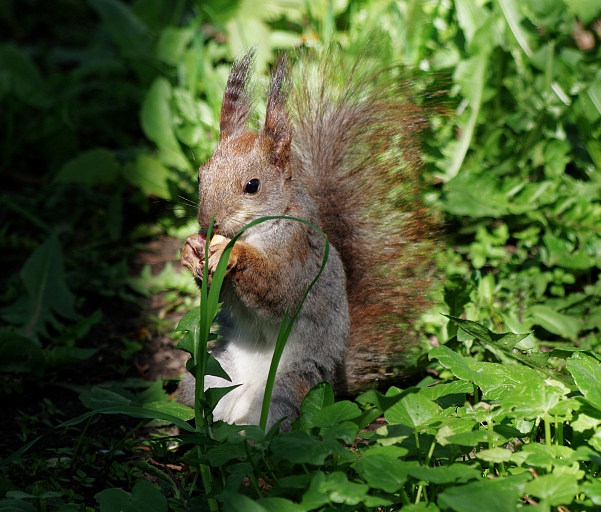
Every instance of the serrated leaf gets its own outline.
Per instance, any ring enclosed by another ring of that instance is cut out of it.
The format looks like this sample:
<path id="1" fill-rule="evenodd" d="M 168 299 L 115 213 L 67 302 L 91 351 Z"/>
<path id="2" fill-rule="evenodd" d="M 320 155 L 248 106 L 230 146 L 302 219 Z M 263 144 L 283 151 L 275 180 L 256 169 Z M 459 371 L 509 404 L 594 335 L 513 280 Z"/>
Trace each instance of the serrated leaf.
<path id="1" fill-rule="evenodd" d="M 452 317 L 457 317 L 463 313 L 466 304 L 470 302 L 471 287 L 468 281 L 459 276 L 455 276 L 448 279 L 444 282 L 444 302 L 448 305 L 450 314 Z"/>
<path id="2" fill-rule="evenodd" d="M 64 278 L 63 259 L 61 247 L 57 235 L 53 233 L 43 244 L 39 246 L 27 260 L 20 273 L 27 294 L 17 302 L 1 311 L 4 319 L 13 324 L 22 325 L 22 333 L 26 338 L 39 334 L 45 334 L 47 323 L 57 324 L 56 314 L 73 321 L 78 317 L 74 308 L 74 298 L 67 286 Z"/>

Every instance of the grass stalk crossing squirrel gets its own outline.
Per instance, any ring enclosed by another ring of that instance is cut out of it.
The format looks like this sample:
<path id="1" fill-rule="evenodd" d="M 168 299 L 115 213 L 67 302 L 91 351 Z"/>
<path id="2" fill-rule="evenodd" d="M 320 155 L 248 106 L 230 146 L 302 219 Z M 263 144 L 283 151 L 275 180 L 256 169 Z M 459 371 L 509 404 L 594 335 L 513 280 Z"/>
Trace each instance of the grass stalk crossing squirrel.
<path id="1" fill-rule="evenodd" d="M 407 327 L 427 302 L 424 292 L 428 285 L 432 223 L 422 201 L 419 180 L 420 157 L 418 135 L 427 122 L 421 108 L 408 97 L 406 83 L 391 71 L 377 71 L 368 56 L 345 65 L 342 52 L 304 53 L 294 60 L 281 58 L 269 86 L 264 124 L 258 132 L 248 128 L 255 105 L 250 87 L 253 51 L 235 61 L 228 79 L 221 112 L 219 142 L 210 160 L 199 168 L 199 224 L 206 228 L 214 215 L 214 232 L 226 238 L 210 247 L 209 276 L 213 271 L 228 240 L 249 222 L 263 216 L 284 215 L 301 218 L 324 230 L 332 246 L 323 274 L 309 294 L 292 331 L 279 366 L 267 426 L 285 416 L 284 429 L 298 415 L 300 403 L 310 387 L 327 380 L 343 390 L 361 389 L 370 375 L 376 380 L 385 375 L 391 354 L 398 353 Z M 239 387 L 222 398 L 214 412 L 214 418 L 241 424 L 258 424 L 265 383 L 278 329 L 285 312 L 294 310 L 321 265 L 325 242 L 321 234 L 301 223 L 275 219 L 249 228 L 233 247 L 220 299 L 223 303 L 218 320 L 221 338 L 211 352 Z M 182 252 L 182 264 L 189 268 L 197 280 L 201 280 L 204 266 L 204 237 L 200 234 L 189 236 Z M 195 384 L 190 374 L 179 384 L 179 401 L 193 405 Z M 220 378 L 207 376 L 206 387 L 231 385 Z"/>

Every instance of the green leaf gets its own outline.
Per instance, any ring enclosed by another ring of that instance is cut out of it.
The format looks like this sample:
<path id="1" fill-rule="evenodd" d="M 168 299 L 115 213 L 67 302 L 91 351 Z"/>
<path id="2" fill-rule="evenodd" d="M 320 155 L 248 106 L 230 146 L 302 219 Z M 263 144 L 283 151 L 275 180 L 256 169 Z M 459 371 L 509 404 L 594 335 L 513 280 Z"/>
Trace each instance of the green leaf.
<path id="1" fill-rule="evenodd" d="M 575 352 L 570 358 L 566 360 L 566 366 L 568 370 L 572 375 L 579 389 L 587 400 L 594 404 L 597 408 L 601 409 L 601 387 L 600 383 L 601 375 L 601 363 L 596 359 L 581 352 Z"/>
<path id="2" fill-rule="evenodd" d="M 286 499 L 282 498 L 272 498 L 263 498 L 257 501 L 263 508 L 269 512 L 302 512 L 306 510 L 305 508 L 300 505 Z M 240 512 L 245 512 L 250 509 L 244 509 Z"/>
<path id="3" fill-rule="evenodd" d="M 527 309 L 526 313 L 530 318 L 533 323 L 539 325 L 550 332 L 571 340 L 576 340 L 580 329 L 580 320 L 572 316 L 560 313 L 547 306 L 536 304 L 531 306 Z"/>
<path id="4" fill-rule="evenodd" d="M 315 413 L 313 422 L 316 427 L 330 427 L 336 424 L 351 420 L 359 417 L 362 413 L 358 406 L 355 403 L 347 401 L 340 401 L 324 407 Z"/>
<path id="5" fill-rule="evenodd" d="M 217 405 L 220 400 L 227 394 L 235 389 L 241 385 L 238 385 L 221 387 L 217 387 L 209 388 L 205 390 L 205 399 L 208 409 L 212 411 Z"/>
<path id="6" fill-rule="evenodd" d="M 595 20 L 601 13 L 601 8 L 596 0 L 564 0 L 569 9 L 574 12 L 574 13 L 584 25 L 587 25 Z"/>
<path id="7" fill-rule="evenodd" d="M 499 4 L 509 27 L 519 45 L 527 56 L 531 57 L 533 53 L 529 39 L 529 35 L 522 25 L 523 17 L 515 0 L 499 0 Z"/>
<path id="8" fill-rule="evenodd" d="M 123 169 L 123 177 L 133 186 L 137 188 L 143 193 L 148 196 L 154 196 L 166 199 L 172 199 L 169 189 L 169 180 L 172 175 L 170 170 L 160 161 L 156 158 L 148 155 L 139 155 L 135 161 L 126 165 Z"/>
<path id="9" fill-rule="evenodd" d="M 367 485 L 355 483 L 349 481 L 347 475 L 339 471 L 326 475 L 325 480 L 319 486 L 319 490 L 327 495 L 330 502 L 349 505 L 357 505 L 365 500 L 369 488 Z"/>
<path id="10" fill-rule="evenodd" d="M 156 144 L 160 152 L 159 158 L 164 164 L 172 166 L 182 170 L 187 170 L 191 167 L 182 152 L 173 130 L 171 107 L 172 88 L 169 82 L 164 78 L 158 77 L 153 82 L 143 102 L 141 113 L 142 128 L 146 136 Z"/>
<path id="11" fill-rule="evenodd" d="M 385 492 L 394 493 L 401 489 L 407 480 L 410 469 L 419 465 L 417 462 L 405 462 L 398 459 L 385 453 L 379 453 L 363 457 L 353 463 L 353 467 L 359 474 L 372 488 L 384 490 Z"/>
<path id="12" fill-rule="evenodd" d="M 139 480 L 134 486 L 131 494 L 121 489 L 113 488 L 104 490 L 94 496 L 100 508 L 100 512 L 113 512 L 117 511 L 126 512 L 145 512 L 151 510 L 154 512 L 168 512 L 167 500 L 158 487 L 151 483 L 145 480 Z"/>
<path id="13" fill-rule="evenodd" d="M 520 502 L 530 476 L 528 473 L 515 476 L 490 480 L 487 479 L 461 486 L 449 487 L 439 494 L 438 503 L 442 508 L 448 508 L 456 512 L 482 512 L 484 503 L 486 506 L 486 512 L 515 512 L 517 506 Z"/>
<path id="14" fill-rule="evenodd" d="M 194 418 L 194 409 L 190 407 L 175 401 L 157 401 L 143 404 L 144 408 L 156 411 L 163 412 L 176 417 L 184 421 L 188 421 Z"/>
<path id="15" fill-rule="evenodd" d="M 39 344 L 28 338 L 21 336 L 11 329 L 0 329 L 0 369 L 4 372 L 15 372 L 19 373 L 26 372 L 41 373 L 44 362 L 44 353 L 40 347 Z"/>
<path id="16" fill-rule="evenodd" d="M 38 512 L 38 508 L 35 507 L 32 503 L 25 501 L 13 499 L 3 499 L 0 503 L 0 512 Z"/>
<path id="17" fill-rule="evenodd" d="M 330 384 L 326 382 L 322 382 L 311 389 L 302 401 L 300 409 L 301 413 L 300 416 L 296 422 L 299 430 L 309 432 L 315 426 L 314 421 L 314 416 L 323 408 L 333 404 L 334 402 L 334 393 Z"/>
<path id="18" fill-rule="evenodd" d="M 480 469 L 462 464 L 454 464 L 449 466 L 428 467 L 417 465 L 409 470 L 409 475 L 418 480 L 427 482 L 438 485 L 454 483 L 459 484 L 468 482 L 472 480 L 482 480 Z"/>
<path id="19" fill-rule="evenodd" d="M 488 462 L 492 462 L 496 463 L 509 461 L 511 458 L 512 452 L 504 448 L 496 447 L 491 449 L 483 450 L 479 451 L 475 454 L 478 459 L 483 460 Z"/>
<path id="20" fill-rule="evenodd" d="M 444 282 L 444 302 L 448 305 L 450 315 L 456 317 L 460 316 L 464 311 L 465 306 L 471 301 L 470 296 L 472 289 L 472 287 L 468 281 L 461 277 L 457 276 L 452 276 Z M 454 335 L 457 333 L 453 333 L 449 337 Z"/>
<path id="21" fill-rule="evenodd" d="M 119 165 L 113 153 L 105 149 L 98 148 L 93 149 L 81 154 L 64 164 L 53 181 L 60 183 L 77 183 L 92 186 L 100 184 L 110 184 L 114 182 L 119 173 Z"/>
<path id="22" fill-rule="evenodd" d="M 119 394 L 109 390 L 97 387 L 94 387 L 92 390 L 82 393 L 79 397 L 84 406 L 90 409 L 95 410 L 111 407 L 129 406 L 131 400 Z"/>
<path id="23" fill-rule="evenodd" d="M 33 253 L 25 263 L 20 273 L 21 278 L 27 294 L 17 302 L 1 311 L 3 318 L 12 324 L 23 325 L 22 332 L 26 337 L 46 333 L 45 325 L 49 323 L 56 324 L 57 320 L 55 314 L 70 320 L 75 320 L 77 316 L 74 307 L 74 298 L 67 287 L 64 276 L 62 252 L 57 235 L 53 234 L 40 246 Z"/>
<path id="24" fill-rule="evenodd" d="M 528 494 L 533 495 L 541 499 L 543 503 L 550 506 L 569 505 L 579 491 L 578 478 L 576 475 L 565 473 L 561 474 L 553 473 L 540 476 L 534 479 L 527 484 L 525 492 Z"/>
<path id="25" fill-rule="evenodd" d="M 389 423 L 400 424 L 413 427 L 415 429 L 420 429 L 426 426 L 439 422 L 441 409 L 433 402 L 418 393 L 406 395 L 397 403 L 385 412 L 384 416 Z"/>
<path id="26" fill-rule="evenodd" d="M 12 45 L 0 45 L 0 100 L 7 93 L 14 93 L 20 100 L 32 105 L 42 106 L 47 102 L 40 93 L 43 82 L 41 73 L 25 50 L 20 50 Z"/>
<path id="27" fill-rule="evenodd" d="M 157 56 L 164 62 L 173 66 L 179 65 L 182 61 L 184 53 L 194 36 L 194 30 L 189 28 L 183 28 L 167 26 L 161 34 L 157 47 Z"/>
<path id="28" fill-rule="evenodd" d="M 345 449 L 336 441 L 331 439 L 327 439 L 320 441 L 309 435 L 304 432 L 292 431 L 294 432 L 287 432 L 275 437 L 270 444 L 270 448 L 274 456 L 298 464 L 310 464 L 321 466 L 327 457 L 333 454 L 345 455 Z"/>

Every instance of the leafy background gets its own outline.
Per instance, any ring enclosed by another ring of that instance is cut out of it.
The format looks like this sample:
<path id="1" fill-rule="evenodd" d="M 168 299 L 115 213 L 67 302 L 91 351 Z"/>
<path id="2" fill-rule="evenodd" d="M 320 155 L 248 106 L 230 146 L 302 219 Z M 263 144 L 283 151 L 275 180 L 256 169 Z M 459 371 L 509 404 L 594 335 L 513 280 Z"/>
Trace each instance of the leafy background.
<path id="1" fill-rule="evenodd" d="M 86 506 L 110 510 L 120 498 L 130 505 L 145 497 L 166 511 L 192 508 L 196 481 L 189 470 L 176 477 L 139 459 L 140 443 L 156 457 L 173 457 L 187 468 L 203 465 L 230 477 L 199 495 L 230 510 L 288 510 L 314 510 L 412 506 L 414 510 L 472 510 L 471 505 L 496 495 L 503 511 L 537 503 L 540 510 L 571 506 L 570 510 L 592 510 L 601 504 L 599 473 L 601 315 L 599 269 L 601 262 L 601 9 L 596 0 L 320 1 L 257 2 L 138 0 L 62 0 L 52 3 L 30 0 L 0 4 L 0 131 L 2 188 L 0 192 L 0 360 L 3 400 L 15 418 L 7 424 L 2 456 L 78 412 L 79 401 L 55 389 L 81 392 L 85 407 L 166 402 L 174 380 L 140 381 L 134 363 L 143 352 L 148 333 L 170 333 L 176 316 L 192 308 L 198 297 L 192 283 L 168 262 L 159 270 L 138 257 L 155 239 L 171 251 L 164 259 L 176 260 L 178 243 L 195 230 L 196 167 L 208 157 L 217 140 L 221 96 L 232 60 L 252 45 L 258 45 L 257 74 L 265 81 L 277 51 L 300 46 L 342 45 L 349 53 L 360 52 L 368 37 L 378 42 L 383 66 L 400 63 L 411 69 L 418 85 L 441 80 L 447 84 L 445 116 L 434 116 L 423 146 L 428 188 L 424 193 L 444 225 L 437 260 L 442 277 L 434 308 L 422 320 L 422 359 L 430 367 L 418 387 L 362 396 L 355 402 L 333 403 L 326 389 L 315 393 L 305 409 L 302 427 L 294 433 L 266 439 L 260 432 L 248 433 L 254 444 L 233 440 L 227 428 L 215 437 L 215 453 L 201 460 L 168 454 L 166 438 L 148 432 L 143 443 L 130 430 L 148 429 L 145 422 L 114 418 L 111 425 L 122 437 L 95 438 L 85 429 L 65 432 L 57 442 L 2 466 L 2 489 L 9 494 L 0 507 L 79 510 Z M 363 444 L 347 451 L 359 429 L 381 415 L 392 425 L 363 437 Z M 161 306 L 137 323 L 139 304 L 160 293 Z M 530 333 L 525 337 L 503 338 L 501 332 Z M 260 460 L 267 460 L 272 480 L 266 479 Z M 138 452 L 134 470 L 126 463 Z M 306 449 L 306 459 L 292 455 Z"/>

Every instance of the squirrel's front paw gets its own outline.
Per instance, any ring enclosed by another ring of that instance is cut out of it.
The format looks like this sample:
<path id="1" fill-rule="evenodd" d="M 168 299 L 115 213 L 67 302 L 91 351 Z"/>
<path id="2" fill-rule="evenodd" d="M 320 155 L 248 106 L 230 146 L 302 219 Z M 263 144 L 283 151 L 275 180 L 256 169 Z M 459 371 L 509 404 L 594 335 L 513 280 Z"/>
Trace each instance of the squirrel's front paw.
<path id="1" fill-rule="evenodd" d="M 186 267 L 191 271 L 195 278 L 202 280 L 204 268 L 205 260 L 204 256 L 206 239 L 201 233 L 197 233 L 188 237 L 181 254 L 181 264 Z"/>
<path id="2" fill-rule="evenodd" d="M 205 251 L 206 237 L 199 232 L 187 238 L 186 243 L 182 251 L 181 260 L 182 265 L 188 268 L 197 280 L 202 280 L 205 263 Z M 211 240 L 209 247 L 209 259 L 208 274 L 210 282 L 225 248 L 230 240 L 220 235 L 215 235 Z M 233 250 L 229 257 L 226 273 L 230 271 L 236 263 L 237 259 Z"/>

